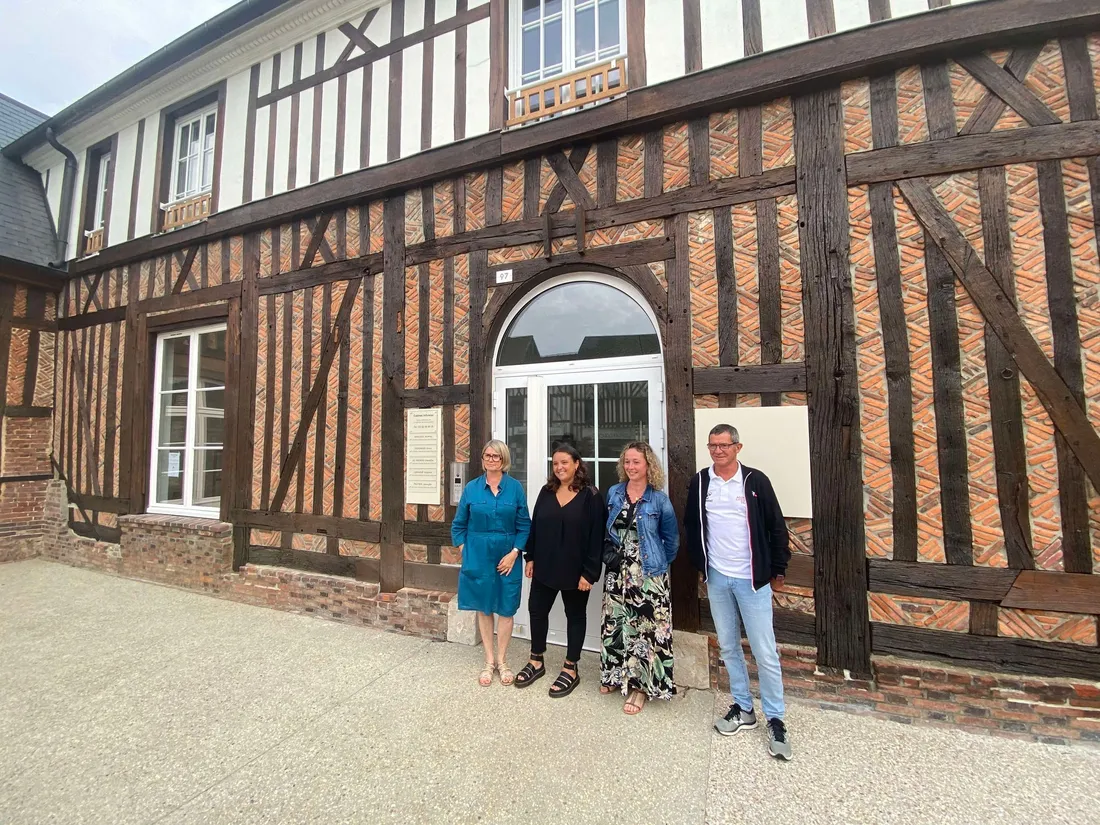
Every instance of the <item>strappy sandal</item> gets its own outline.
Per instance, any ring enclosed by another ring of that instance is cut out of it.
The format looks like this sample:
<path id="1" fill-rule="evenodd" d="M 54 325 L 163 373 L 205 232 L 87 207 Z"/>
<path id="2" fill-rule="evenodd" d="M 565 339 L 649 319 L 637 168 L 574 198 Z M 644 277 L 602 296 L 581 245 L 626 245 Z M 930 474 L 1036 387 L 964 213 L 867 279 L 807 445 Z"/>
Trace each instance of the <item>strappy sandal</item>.
<path id="1" fill-rule="evenodd" d="M 545 675 L 546 671 L 545 665 L 540 664 L 544 661 L 544 654 L 531 654 L 530 660 L 540 663 L 538 668 L 533 667 L 529 661 L 515 677 L 514 684 L 515 688 L 523 688 L 528 686 L 534 681 Z"/>
<path id="2" fill-rule="evenodd" d="M 496 667 L 500 677 L 500 681 L 503 686 L 510 686 L 514 684 L 515 675 L 506 662 L 501 662 L 497 663 Z"/>
<path id="3" fill-rule="evenodd" d="M 580 682 L 579 673 L 577 670 L 577 663 L 565 661 L 562 670 L 549 690 L 549 696 L 552 698 L 560 698 L 566 696 L 574 690 Z M 572 675 L 567 672 L 567 669 L 572 669 L 577 675 Z"/>
<path id="4" fill-rule="evenodd" d="M 598 692 L 602 695 L 610 695 L 615 690 L 613 687 L 606 685 L 601 685 Z"/>
<path id="5" fill-rule="evenodd" d="M 492 663 L 486 663 L 479 675 L 478 682 L 481 687 L 487 687 L 491 686 L 495 665 Z"/>
<path id="6" fill-rule="evenodd" d="M 624 706 L 623 710 L 626 715 L 634 716 L 640 713 L 644 706 L 647 697 L 643 691 L 637 690 L 630 694 L 630 696 Z"/>

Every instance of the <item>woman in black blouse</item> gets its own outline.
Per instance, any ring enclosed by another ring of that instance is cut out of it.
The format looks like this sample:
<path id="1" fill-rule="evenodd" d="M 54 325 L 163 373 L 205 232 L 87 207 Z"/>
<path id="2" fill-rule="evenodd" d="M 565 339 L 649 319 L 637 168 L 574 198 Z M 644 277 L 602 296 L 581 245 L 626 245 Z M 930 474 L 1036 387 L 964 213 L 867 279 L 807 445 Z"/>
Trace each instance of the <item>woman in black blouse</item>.
<path id="1" fill-rule="evenodd" d="M 606 509 L 600 492 L 590 483 L 587 469 L 576 449 L 569 444 L 560 444 L 555 449 L 552 459 L 552 474 L 540 492 L 534 507 L 531 530 L 525 550 L 525 575 L 532 580 L 528 606 L 532 638 L 530 661 L 515 678 L 516 688 L 524 688 L 545 674 L 544 658 L 551 609 L 560 591 L 567 619 L 567 655 L 561 672 L 548 692 L 554 699 L 568 695 L 579 683 L 577 666 L 586 631 L 586 609 L 591 588 L 601 575 L 601 558 Z"/>

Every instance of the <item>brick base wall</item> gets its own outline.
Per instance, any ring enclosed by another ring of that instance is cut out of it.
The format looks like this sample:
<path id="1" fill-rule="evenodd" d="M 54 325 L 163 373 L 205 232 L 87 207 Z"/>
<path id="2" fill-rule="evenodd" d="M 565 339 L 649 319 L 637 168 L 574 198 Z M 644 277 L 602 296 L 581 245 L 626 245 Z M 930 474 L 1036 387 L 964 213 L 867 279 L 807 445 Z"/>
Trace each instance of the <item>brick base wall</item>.
<path id="1" fill-rule="evenodd" d="M 1040 678 L 994 673 L 890 657 L 873 657 L 874 681 L 847 679 L 841 674 L 825 673 L 817 669 L 815 648 L 779 645 L 786 695 L 819 702 L 820 706 L 852 712 L 869 712 L 906 725 L 915 722 L 936 726 L 1034 740 L 1052 744 L 1086 743 L 1100 746 L 1100 683 L 1074 679 Z M 719 657 L 717 638 L 708 634 L 711 665 L 711 686 L 728 692 L 729 676 Z M 743 645 L 755 697 L 757 673 L 746 641 Z"/>
<path id="2" fill-rule="evenodd" d="M 47 531 L 47 509 L 48 481 L 0 482 L 0 563 L 31 558 L 38 555 L 43 537 Z"/>

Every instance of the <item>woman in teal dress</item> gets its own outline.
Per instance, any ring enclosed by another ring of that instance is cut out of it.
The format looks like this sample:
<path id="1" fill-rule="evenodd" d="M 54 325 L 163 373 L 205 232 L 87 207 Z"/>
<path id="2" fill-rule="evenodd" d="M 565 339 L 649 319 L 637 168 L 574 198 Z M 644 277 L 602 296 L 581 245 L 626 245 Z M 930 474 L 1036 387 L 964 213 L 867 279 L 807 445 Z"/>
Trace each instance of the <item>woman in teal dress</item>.
<path id="1" fill-rule="evenodd" d="M 520 482 L 509 476 L 510 454 L 507 446 L 499 440 L 492 440 L 482 449 L 483 474 L 466 485 L 452 523 L 452 543 L 463 550 L 458 589 L 458 609 L 478 611 L 478 624 L 486 659 L 485 665 L 479 676 L 479 684 L 486 687 L 491 684 L 493 671 L 498 671 L 502 685 L 512 685 L 514 676 L 505 659 L 513 628 L 513 618 L 519 606 L 522 586 L 522 566 L 516 562 L 525 547 L 530 530 L 530 519 L 525 493 Z M 499 617 L 496 628 L 497 642 L 494 648 L 494 617 Z"/>

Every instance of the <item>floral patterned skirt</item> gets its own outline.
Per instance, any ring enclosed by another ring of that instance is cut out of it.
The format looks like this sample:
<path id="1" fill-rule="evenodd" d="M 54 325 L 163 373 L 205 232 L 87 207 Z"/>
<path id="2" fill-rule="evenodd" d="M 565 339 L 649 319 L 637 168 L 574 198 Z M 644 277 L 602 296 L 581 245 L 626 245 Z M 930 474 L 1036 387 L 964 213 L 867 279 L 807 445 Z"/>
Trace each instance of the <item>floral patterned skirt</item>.
<path id="1" fill-rule="evenodd" d="M 649 577 L 643 575 L 636 531 L 631 527 L 622 538 L 623 558 L 620 573 L 608 572 L 606 576 L 601 637 L 601 685 L 621 690 L 623 696 L 638 689 L 652 699 L 671 699 L 674 694 L 670 581 L 667 573 Z"/>

